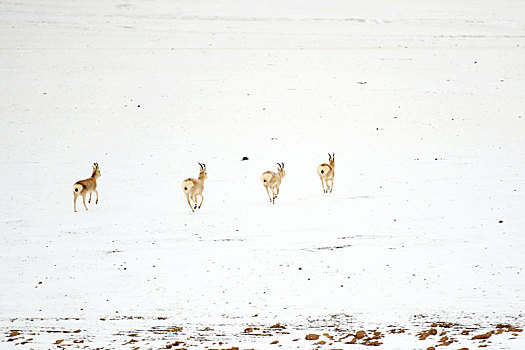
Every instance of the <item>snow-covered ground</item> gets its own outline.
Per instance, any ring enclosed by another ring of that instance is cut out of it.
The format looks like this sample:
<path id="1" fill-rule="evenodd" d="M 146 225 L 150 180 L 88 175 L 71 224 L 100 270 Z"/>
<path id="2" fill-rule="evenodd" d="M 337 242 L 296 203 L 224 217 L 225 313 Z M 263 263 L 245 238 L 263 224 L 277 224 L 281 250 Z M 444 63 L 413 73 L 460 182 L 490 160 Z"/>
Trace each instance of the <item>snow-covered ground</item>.
<path id="1" fill-rule="evenodd" d="M 375 337 L 383 349 L 422 349 L 455 340 L 449 348 L 525 349 L 524 334 L 500 324 L 522 327 L 525 323 L 525 144 L 525 3 L 521 1 L 329 1 L 94 1 L 0 1 L 0 199 L 0 348 L 141 348 L 362 348 L 366 345 L 346 345 L 359 330 L 382 332 Z M 99 202 L 73 213 L 72 184 L 90 176 L 92 162 L 100 163 Z M 179 186 L 184 178 L 198 176 L 198 161 L 207 165 L 203 207 L 193 215 Z M 276 169 L 276 162 L 284 162 L 286 173 L 276 205 L 270 204 L 258 177 L 263 171 Z M 334 192 L 324 194 L 315 168 L 328 160 L 327 152 L 336 152 Z M 416 334 L 433 327 L 438 332 L 421 341 Z M 486 340 L 471 339 L 490 330 L 495 332 Z M 305 340 L 308 333 L 320 335 L 319 340 Z"/>

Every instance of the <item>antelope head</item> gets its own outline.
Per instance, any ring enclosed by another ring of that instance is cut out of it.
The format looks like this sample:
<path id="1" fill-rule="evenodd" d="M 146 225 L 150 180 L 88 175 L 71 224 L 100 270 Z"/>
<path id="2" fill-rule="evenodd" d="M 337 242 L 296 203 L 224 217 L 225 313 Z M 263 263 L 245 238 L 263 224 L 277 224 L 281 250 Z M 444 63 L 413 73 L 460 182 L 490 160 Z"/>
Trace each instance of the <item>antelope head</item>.
<path id="1" fill-rule="evenodd" d="M 101 174 L 98 163 L 93 163 L 92 169 L 93 168 L 92 178 L 98 178 L 102 175 Z"/>
<path id="2" fill-rule="evenodd" d="M 283 162 L 281 163 L 277 163 L 278 167 L 278 173 L 282 179 L 283 178 L 286 176 L 284 168 L 284 164 Z"/>
<path id="3" fill-rule="evenodd" d="M 335 153 L 332 154 L 328 153 L 329 157 L 329 164 L 333 167 L 334 167 L 335 161 Z"/>
<path id="4" fill-rule="evenodd" d="M 200 180 L 204 180 L 208 178 L 207 177 L 206 165 L 202 163 L 198 162 L 198 163 L 200 167 L 199 178 Z"/>

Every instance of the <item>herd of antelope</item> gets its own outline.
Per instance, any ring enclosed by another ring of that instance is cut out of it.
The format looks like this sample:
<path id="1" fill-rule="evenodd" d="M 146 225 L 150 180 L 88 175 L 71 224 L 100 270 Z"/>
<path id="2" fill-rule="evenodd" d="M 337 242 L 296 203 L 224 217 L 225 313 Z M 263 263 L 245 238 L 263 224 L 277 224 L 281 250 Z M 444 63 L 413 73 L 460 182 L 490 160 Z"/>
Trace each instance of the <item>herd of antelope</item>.
<path id="1" fill-rule="evenodd" d="M 204 182 L 207 178 L 206 165 L 198 163 L 200 167 L 198 179 L 190 178 L 186 179 L 182 182 L 181 186 L 191 210 L 195 213 L 195 209 L 200 209 L 203 202 L 203 196 Z M 94 163 L 91 177 L 83 180 L 78 181 L 73 185 L 74 205 L 74 210 L 76 213 L 76 201 L 78 196 L 82 196 L 85 209 L 88 210 L 85 200 L 88 193 L 89 197 L 88 204 L 91 200 L 92 193 L 96 192 L 96 199 L 95 203 L 98 204 L 97 180 L 101 175 L 98 163 Z M 261 175 L 260 180 L 266 190 L 271 203 L 275 205 L 275 200 L 279 194 L 279 189 L 282 179 L 286 176 L 284 168 L 284 163 L 277 163 L 278 167 L 276 172 L 266 171 Z M 316 168 L 321 181 L 324 193 L 332 192 L 333 186 L 335 162 L 335 153 L 329 154 L 329 162 L 321 164 Z M 201 196 L 199 205 L 197 196 Z"/>

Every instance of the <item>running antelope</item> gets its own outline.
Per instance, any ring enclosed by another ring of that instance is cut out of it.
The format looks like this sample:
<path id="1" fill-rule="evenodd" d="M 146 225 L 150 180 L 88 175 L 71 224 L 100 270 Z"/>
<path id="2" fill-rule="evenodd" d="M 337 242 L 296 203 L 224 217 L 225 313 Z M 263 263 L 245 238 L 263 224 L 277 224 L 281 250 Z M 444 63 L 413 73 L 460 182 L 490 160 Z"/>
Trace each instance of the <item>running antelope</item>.
<path id="1" fill-rule="evenodd" d="M 279 187 L 283 178 L 285 177 L 284 163 L 278 164 L 278 173 L 267 171 L 262 174 L 260 179 L 268 194 L 270 201 L 274 204 L 277 197 L 279 193 Z M 272 192 L 272 196 L 270 196 L 269 189 L 270 188 Z"/>
<path id="2" fill-rule="evenodd" d="M 86 210 L 88 210 L 85 200 L 86 200 L 86 196 L 89 192 L 89 204 L 91 201 L 91 196 L 94 191 L 97 196 L 95 204 L 98 204 L 98 201 L 97 180 L 101 175 L 99 168 L 98 163 L 93 163 L 93 171 L 91 177 L 87 179 L 76 182 L 73 187 L 74 201 L 74 210 L 76 213 L 76 201 L 79 195 L 81 195 L 83 199 L 83 203 Z"/>
<path id="3" fill-rule="evenodd" d="M 186 195 L 187 201 L 193 213 L 194 209 L 201 208 L 203 200 L 203 196 L 202 193 L 204 185 L 204 180 L 207 180 L 207 175 L 206 168 L 205 164 L 198 163 L 200 166 L 200 171 L 198 179 L 190 178 L 187 179 L 182 182 L 182 189 Z M 200 195 L 201 199 L 200 205 L 197 206 L 197 195 Z M 194 205 L 193 207 L 190 201 L 190 197 L 193 201 Z"/>
<path id="4" fill-rule="evenodd" d="M 320 177 L 322 184 L 324 193 L 332 192 L 333 186 L 334 175 L 335 159 L 335 152 L 331 156 L 329 152 L 329 164 L 323 163 L 317 167 L 317 171 Z"/>

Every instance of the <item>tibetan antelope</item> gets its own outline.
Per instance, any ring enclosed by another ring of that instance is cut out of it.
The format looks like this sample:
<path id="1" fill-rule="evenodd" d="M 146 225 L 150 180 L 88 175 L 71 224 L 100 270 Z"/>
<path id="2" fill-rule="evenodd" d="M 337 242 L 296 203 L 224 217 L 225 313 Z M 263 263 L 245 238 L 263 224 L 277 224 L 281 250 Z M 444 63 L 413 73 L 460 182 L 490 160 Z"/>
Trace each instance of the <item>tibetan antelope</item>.
<path id="1" fill-rule="evenodd" d="M 88 210 L 85 200 L 86 200 L 86 196 L 89 192 L 89 204 L 91 201 L 91 196 L 94 191 L 97 196 L 95 204 L 98 204 L 99 195 L 97 189 L 97 180 L 101 175 L 99 168 L 98 163 L 93 163 L 93 171 L 91 177 L 87 179 L 76 182 L 73 187 L 74 201 L 74 210 L 76 213 L 76 201 L 79 195 L 81 195 L 83 199 L 83 203 L 86 210 Z"/>
<path id="2" fill-rule="evenodd" d="M 204 185 L 204 180 L 207 180 L 207 175 L 206 168 L 205 164 L 198 163 L 200 166 L 200 171 L 198 179 L 190 178 L 187 179 L 182 182 L 182 189 L 186 196 L 187 200 L 192 212 L 194 212 L 194 209 L 201 208 L 203 200 L 203 196 L 202 193 Z M 197 195 L 200 195 L 201 201 L 197 207 Z M 190 201 L 190 197 L 193 201 L 194 205 L 193 207 Z"/>
<path id="3" fill-rule="evenodd" d="M 277 173 L 269 171 L 267 171 L 262 174 L 260 179 L 268 194 L 270 201 L 274 204 L 277 197 L 279 193 L 279 187 L 283 178 L 285 177 L 284 163 L 278 164 L 278 169 Z M 272 196 L 270 196 L 269 189 L 270 188 L 272 192 Z"/>
<path id="4" fill-rule="evenodd" d="M 324 193 L 332 192 L 333 186 L 334 175 L 335 159 L 335 152 L 331 156 L 329 152 L 329 164 L 323 163 L 317 167 L 317 171 L 320 177 L 322 184 Z"/>

